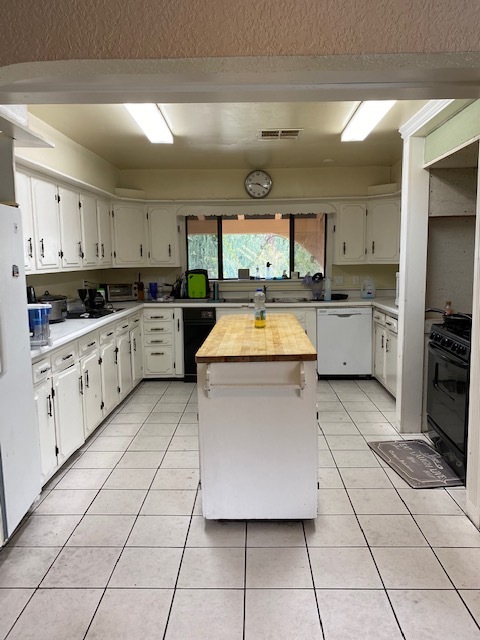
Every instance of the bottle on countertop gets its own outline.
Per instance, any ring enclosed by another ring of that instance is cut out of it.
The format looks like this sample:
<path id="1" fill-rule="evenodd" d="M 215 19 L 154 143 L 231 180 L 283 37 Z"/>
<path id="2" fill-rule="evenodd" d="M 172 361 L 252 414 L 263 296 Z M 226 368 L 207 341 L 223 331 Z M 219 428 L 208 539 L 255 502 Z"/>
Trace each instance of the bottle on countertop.
<path id="1" fill-rule="evenodd" d="M 260 278 L 260 271 L 258 266 L 257 265 L 256 270 L 255 279 L 259 280 Z"/>
<path id="2" fill-rule="evenodd" d="M 329 276 L 326 276 L 323 281 L 324 287 L 324 291 L 323 300 L 326 301 L 331 301 L 331 280 Z"/>
<path id="3" fill-rule="evenodd" d="M 362 284 L 361 293 L 361 297 L 364 299 L 370 299 L 375 297 L 376 290 L 374 280 L 369 276 L 365 278 Z"/>
<path id="4" fill-rule="evenodd" d="M 145 296 L 144 289 L 144 284 L 141 280 L 141 275 L 139 272 L 138 276 L 137 287 L 137 297 L 138 301 L 143 301 Z"/>
<path id="5" fill-rule="evenodd" d="M 266 263 L 265 278 L 266 279 L 270 279 L 271 277 L 271 271 L 270 266 L 271 268 L 271 264 L 272 263 L 268 262 Z"/>
<path id="6" fill-rule="evenodd" d="M 288 276 L 286 270 L 283 270 L 282 277 L 282 279 L 288 279 Z"/>
<path id="7" fill-rule="evenodd" d="M 450 315 L 454 314 L 454 310 L 451 305 L 452 305 L 452 302 L 449 300 L 447 300 L 446 303 L 444 310 L 444 315 Z"/>
<path id="8" fill-rule="evenodd" d="M 263 290 L 259 288 L 256 292 L 254 296 L 254 324 L 255 328 L 265 328 L 266 324 L 266 319 L 265 296 Z"/>

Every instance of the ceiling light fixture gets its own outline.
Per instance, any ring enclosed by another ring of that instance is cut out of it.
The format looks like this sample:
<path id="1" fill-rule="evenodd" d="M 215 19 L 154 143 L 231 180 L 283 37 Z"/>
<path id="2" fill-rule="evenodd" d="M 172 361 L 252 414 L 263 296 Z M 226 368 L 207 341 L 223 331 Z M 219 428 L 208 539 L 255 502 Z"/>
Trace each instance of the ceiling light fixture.
<path id="1" fill-rule="evenodd" d="M 173 136 L 160 108 L 157 104 L 124 104 L 126 108 L 145 134 L 148 139 L 153 143 L 173 144 Z"/>
<path id="2" fill-rule="evenodd" d="M 364 140 L 383 118 L 396 102 L 394 99 L 390 101 L 370 101 L 362 102 L 354 113 L 341 134 L 341 141 L 360 141 Z"/>

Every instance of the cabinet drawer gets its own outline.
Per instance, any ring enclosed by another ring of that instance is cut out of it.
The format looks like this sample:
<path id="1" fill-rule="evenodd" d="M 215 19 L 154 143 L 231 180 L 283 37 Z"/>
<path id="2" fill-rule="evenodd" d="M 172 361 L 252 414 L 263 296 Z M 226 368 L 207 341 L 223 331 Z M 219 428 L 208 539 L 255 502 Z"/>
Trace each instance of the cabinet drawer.
<path id="1" fill-rule="evenodd" d="M 373 314 L 373 321 L 383 326 L 385 325 L 385 314 L 380 312 L 374 309 Z"/>
<path id="2" fill-rule="evenodd" d="M 71 343 L 71 344 L 53 354 L 51 357 L 52 363 L 52 371 L 55 372 L 60 371 L 74 364 L 78 356 L 77 348 L 75 343 Z"/>
<path id="3" fill-rule="evenodd" d="M 388 329 L 394 333 L 397 333 L 398 323 L 397 319 L 394 318 L 389 316 L 385 316 L 385 325 Z"/>
<path id="4" fill-rule="evenodd" d="M 148 333 L 150 334 L 145 334 L 144 338 L 144 342 L 145 346 L 159 346 L 157 345 L 171 346 L 173 341 L 173 337 L 171 333 L 161 334 L 156 334 Z"/>
<path id="5" fill-rule="evenodd" d="M 115 334 L 115 328 L 113 324 L 108 326 L 105 330 L 100 333 L 100 344 L 102 344 L 112 339 L 112 338 Z"/>
<path id="6" fill-rule="evenodd" d="M 97 332 L 90 334 L 80 339 L 79 340 L 78 345 L 79 353 L 80 357 L 88 353 L 98 347 L 99 343 L 99 336 Z"/>
<path id="7" fill-rule="evenodd" d="M 115 332 L 117 336 L 125 333 L 128 332 L 129 328 L 129 324 L 128 319 L 124 319 L 124 320 L 115 324 Z"/>
<path id="8" fill-rule="evenodd" d="M 144 320 L 148 322 L 151 321 L 173 321 L 173 310 L 169 309 L 152 309 L 146 308 L 148 309 L 144 309 Z"/>
<path id="9" fill-rule="evenodd" d="M 130 329 L 131 329 L 140 324 L 141 318 L 140 314 L 135 314 L 137 315 L 131 316 L 128 318 L 129 324 Z"/>
<path id="10" fill-rule="evenodd" d="M 154 323 L 145 323 L 144 327 L 144 331 L 145 335 L 161 335 L 169 333 L 172 333 L 173 329 L 173 322 L 156 322 Z"/>
<path id="11" fill-rule="evenodd" d="M 173 355 L 172 348 L 167 346 L 166 347 L 160 346 L 151 346 L 145 347 L 144 354 L 144 363 L 145 361 L 144 369 L 146 374 L 160 375 L 173 374 Z"/>
<path id="12" fill-rule="evenodd" d="M 33 383 L 35 384 L 42 381 L 46 379 L 50 376 L 52 368 L 50 358 L 46 358 L 36 363 L 32 366 L 32 373 Z"/>

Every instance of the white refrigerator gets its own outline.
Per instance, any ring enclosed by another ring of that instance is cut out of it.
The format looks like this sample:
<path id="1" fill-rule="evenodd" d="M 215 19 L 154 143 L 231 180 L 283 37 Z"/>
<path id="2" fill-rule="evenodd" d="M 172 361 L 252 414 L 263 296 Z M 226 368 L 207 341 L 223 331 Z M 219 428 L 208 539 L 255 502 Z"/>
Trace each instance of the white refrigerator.
<path id="1" fill-rule="evenodd" d="M 0 205 L 0 546 L 9 538 L 40 492 L 41 486 L 40 451 L 34 404 L 25 277 L 21 213 L 18 208 Z"/>

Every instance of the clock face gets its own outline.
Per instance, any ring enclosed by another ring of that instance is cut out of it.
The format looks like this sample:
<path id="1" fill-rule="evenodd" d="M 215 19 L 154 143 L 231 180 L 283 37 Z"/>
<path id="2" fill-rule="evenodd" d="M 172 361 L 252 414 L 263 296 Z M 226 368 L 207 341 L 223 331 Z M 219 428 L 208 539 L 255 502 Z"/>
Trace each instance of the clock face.
<path id="1" fill-rule="evenodd" d="M 245 180 L 245 189 L 250 196 L 254 198 L 263 198 L 267 196 L 272 187 L 272 179 L 264 170 L 255 170 L 248 174 Z"/>

